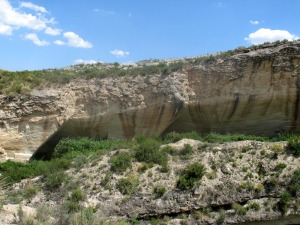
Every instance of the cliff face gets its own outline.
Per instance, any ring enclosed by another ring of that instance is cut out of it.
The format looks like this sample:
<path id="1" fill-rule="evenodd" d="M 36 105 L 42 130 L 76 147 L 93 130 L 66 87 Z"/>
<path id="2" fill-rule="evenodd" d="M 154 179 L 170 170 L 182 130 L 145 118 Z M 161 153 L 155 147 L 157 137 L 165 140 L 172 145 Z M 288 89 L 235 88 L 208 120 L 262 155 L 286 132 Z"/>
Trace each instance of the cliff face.
<path id="1" fill-rule="evenodd" d="M 183 60 L 184 64 L 183 69 L 166 75 L 162 74 L 141 75 L 117 77 L 113 76 L 100 79 L 81 80 L 77 79 L 72 81 L 65 85 L 51 85 L 46 89 L 32 91 L 30 96 L 10 96 L 0 95 L 0 147 L 6 151 L 9 157 L 13 157 L 13 152 L 31 153 L 41 146 L 36 154 L 37 159 L 45 156 L 61 137 L 72 136 L 88 136 L 98 138 L 129 138 L 138 133 L 146 135 L 154 132 L 159 133 L 174 131 L 182 132 L 195 130 L 201 132 L 236 132 L 263 135 L 273 135 L 277 132 L 283 131 L 299 133 L 300 73 L 300 42 L 293 42 L 235 54 L 230 57 L 219 58 L 196 63 L 197 59 Z"/>

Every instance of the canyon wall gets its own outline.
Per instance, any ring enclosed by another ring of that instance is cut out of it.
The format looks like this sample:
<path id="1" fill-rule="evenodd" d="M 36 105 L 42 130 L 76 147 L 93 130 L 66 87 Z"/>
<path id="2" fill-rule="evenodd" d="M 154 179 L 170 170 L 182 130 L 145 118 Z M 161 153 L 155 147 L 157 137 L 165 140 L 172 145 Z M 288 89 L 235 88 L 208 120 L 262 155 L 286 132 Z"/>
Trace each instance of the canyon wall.
<path id="1" fill-rule="evenodd" d="M 262 48 L 252 51 L 239 52 L 229 57 L 221 57 L 196 63 L 197 58 L 188 60 L 182 59 L 184 63 L 182 69 L 167 75 L 163 74 L 140 75 L 132 76 L 127 75 L 120 77 L 112 76 L 100 79 L 95 78 L 87 80 L 75 79 L 64 85 L 49 85 L 47 89 L 39 90 L 32 90 L 30 96 L 12 96 L 0 95 L 0 154 L 11 158 L 18 153 L 25 153 L 32 154 L 36 149 L 35 158 L 46 158 L 51 156 L 51 151 L 60 138 L 72 136 L 87 136 L 95 138 L 130 138 L 136 134 L 150 135 L 152 133 L 199 131 L 197 132 L 233 132 L 272 136 L 279 132 L 288 132 L 299 133 L 300 73 L 300 42 L 295 42 Z"/>

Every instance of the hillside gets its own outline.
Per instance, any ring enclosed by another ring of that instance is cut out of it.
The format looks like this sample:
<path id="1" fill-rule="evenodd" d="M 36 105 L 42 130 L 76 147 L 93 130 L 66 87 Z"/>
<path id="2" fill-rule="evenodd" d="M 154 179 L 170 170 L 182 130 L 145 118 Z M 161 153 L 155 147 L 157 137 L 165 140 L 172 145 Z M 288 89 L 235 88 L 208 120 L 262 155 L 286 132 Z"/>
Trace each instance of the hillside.
<path id="1" fill-rule="evenodd" d="M 253 221 L 268 221 L 264 224 L 276 223 L 272 220 L 277 220 L 276 224 L 299 224 L 300 220 L 299 184 L 300 172 L 300 158 L 299 137 L 294 136 L 285 141 L 271 141 L 267 138 L 239 135 L 223 135 L 212 134 L 201 136 L 195 133 L 185 134 L 169 133 L 164 139 L 136 137 L 131 141 L 120 140 L 112 141 L 95 141 L 87 139 L 64 139 L 56 147 L 51 161 L 22 164 L 8 162 L 0 164 L 1 174 L 9 181 L 15 183 L 12 188 L 6 188 L 2 199 L 4 206 L 0 213 L 0 223 L 4 225 L 9 224 L 84 224 L 88 225 L 99 224 L 236 224 Z"/>
<path id="2" fill-rule="evenodd" d="M 0 72 L 0 86 L 0 148 L 4 159 L 28 157 L 35 152 L 33 159 L 50 159 L 55 146 L 61 138 L 84 136 L 98 139 L 105 138 L 122 138 L 129 139 L 138 134 L 149 136 L 154 133 L 183 132 L 196 131 L 202 133 L 216 132 L 221 133 L 238 133 L 273 136 L 280 132 L 291 133 L 300 133 L 299 115 L 299 75 L 300 45 L 299 41 L 289 42 L 284 41 L 245 48 L 199 57 L 161 61 L 157 60 L 144 61 L 127 65 L 111 64 L 76 65 L 69 68 L 38 71 L 9 72 L 5 71 Z"/>

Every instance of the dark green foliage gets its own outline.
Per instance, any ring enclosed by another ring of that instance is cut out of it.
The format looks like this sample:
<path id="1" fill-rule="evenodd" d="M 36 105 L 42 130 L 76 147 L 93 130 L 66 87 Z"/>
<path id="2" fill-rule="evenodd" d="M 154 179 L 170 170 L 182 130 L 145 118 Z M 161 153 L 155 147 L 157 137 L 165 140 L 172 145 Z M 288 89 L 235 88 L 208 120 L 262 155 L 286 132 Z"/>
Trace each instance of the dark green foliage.
<path id="1" fill-rule="evenodd" d="M 140 143 L 135 149 L 135 158 L 140 162 L 153 163 L 158 164 L 164 166 L 166 166 L 168 161 L 168 157 L 166 153 L 165 152 L 160 150 L 160 142 L 156 140 L 152 139 L 146 139 Z"/>
<path id="2" fill-rule="evenodd" d="M 159 198 L 163 196 L 166 191 L 166 188 L 164 186 L 160 185 L 156 185 L 153 190 L 154 195 L 155 193 L 156 198 Z"/>
<path id="3" fill-rule="evenodd" d="M 65 171 L 59 171 L 52 173 L 47 176 L 46 175 L 45 182 L 45 186 L 48 190 L 52 191 L 56 189 L 60 188 L 63 182 L 66 181 L 67 177 L 67 175 L 63 172 Z"/>
<path id="4" fill-rule="evenodd" d="M 287 212 L 291 205 L 291 194 L 289 192 L 285 191 L 286 192 L 281 193 L 280 197 L 281 197 L 280 201 L 278 203 L 278 208 L 284 215 Z"/>
<path id="5" fill-rule="evenodd" d="M 130 195 L 134 193 L 137 189 L 139 184 L 139 180 L 136 177 L 132 176 L 128 176 L 128 177 L 120 179 L 117 184 L 117 187 L 120 192 L 124 195 Z"/>
<path id="6" fill-rule="evenodd" d="M 261 209 L 259 204 L 254 202 L 255 203 L 251 203 L 248 208 L 251 210 L 258 211 Z"/>
<path id="7" fill-rule="evenodd" d="M 275 166 L 275 170 L 279 172 L 280 173 L 288 166 L 284 163 L 279 163 Z"/>
<path id="8" fill-rule="evenodd" d="M 111 171 L 119 173 L 125 172 L 127 168 L 131 167 L 132 162 L 132 158 L 130 153 L 126 152 L 117 152 L 116 154 L 111 157 L 109 161 L 111 165 L 110 170 L 111 168 Z"/>
<path id="9" fill-rule="evenodd" d="M 293 172 L 292 178 L 289 184 L 288 190 L 291 192 L 292 196 L 297 197 L 299 197 L 300 195 L 300 168 Z"/>
<path id="10" fill-rule="evenodd" d="M 300 138 L 298 137 L 293 137 L 295 138 L 290 138 L 288 141 L 288 148 L 293 155 L 293 156 L 298 157 L 300 156 Z"/>
<path id="11" fill-rule="evenodd" d="M 69 200 L 65 202 L 65 206 L 67 210 L 68 213 L 77 212 L 81 209 L 80 203 L 75 201 L 71 201 Z"/>
<path id="12" fill-rule="evenodd" d="M 65 154 L 73 152 L 77 155 L 79 152 L 87 154 L 93 152 L 100 151 L 105 152 L 105 150 L 110 150 L 123 147 L 130 147 L 131 145 L 129 141 L 123 140 L 99 140 L 99 141 L 91 139 L 86 137 L 81 137 L 83 138 L 75 138 L 71 139 L 71 138 L 62 139 L 56 146 L 54 150 L 53 157 L 55 158 L 63 156 Z"/>
<path id="13" fill-rule="evenodd" d="M 179 151 L 179 155 L 181 159 L 186 159 L 190 158 L 193 152 L 192 146 L 189 144 L 184 144 L 184 148 L 183 149 Z"/>
<path id="14" fill-rule="evenodd" d="M 201 180 L 201 178 L 205 175 L 206 169 L 204 165 L 200 163 L 196 162 L 186 166 L 186 167 L 180 176 L 177 182 L 177 187 L 182 190 L 189 190 L 193 188 L 196 183 L 197 182 Z"/>

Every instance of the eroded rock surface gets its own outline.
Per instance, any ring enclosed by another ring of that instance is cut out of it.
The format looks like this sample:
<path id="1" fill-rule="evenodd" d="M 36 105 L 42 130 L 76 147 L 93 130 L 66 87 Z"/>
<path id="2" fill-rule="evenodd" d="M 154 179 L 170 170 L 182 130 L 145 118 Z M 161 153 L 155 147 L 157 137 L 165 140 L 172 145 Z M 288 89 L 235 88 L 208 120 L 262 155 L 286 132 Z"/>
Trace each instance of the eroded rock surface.
<path id="1" fill-rule="evenodd" d="M 199 132 L 231 132 L 248 133 L 260 135 L 273 135 L 280 131 L 299 133 L 300 71 L 300 43 L 296 42 L 267 47 L 253 51 L 243 51 L 228 57 L 196 63 L 183 59 L 184 64 L 183 69 L 167 75 L 159 74 L 116 77 L 112 76 L 100 79 L 80 80 L 73 80 L 65 85 L 50 86 L 43 90 L 33 90 L 30 97 L 26 96 L 10 96 L 0 95 L 0 145 L 10 157 L 14 152 L 31 153 L 43 144 L 36 154 L 37 159 L 43 157 L 61 137 L 72 136 L 88 136 L 98 138 L 130 138 L 137 133 L 145 135 L 173 131 L 183 132 L 195 130 Z"/>

